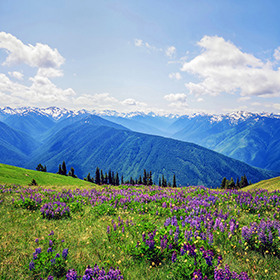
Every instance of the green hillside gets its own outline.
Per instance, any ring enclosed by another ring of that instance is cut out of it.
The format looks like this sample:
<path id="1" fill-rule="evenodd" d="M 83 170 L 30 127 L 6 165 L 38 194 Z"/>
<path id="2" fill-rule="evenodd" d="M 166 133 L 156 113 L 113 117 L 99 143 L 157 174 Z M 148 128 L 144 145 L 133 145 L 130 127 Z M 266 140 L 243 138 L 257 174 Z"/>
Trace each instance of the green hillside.
<path id="1" fill-rule="evenodd" d="M 66 127 L 55 134 L 44 144 L 44 146 L 37 150 L 32 159 L 25 167 L 35 168 L 39 162 L 46 166 L 50 172 L 57 172 L 59 164 L 64 160 L 68 167 L 73 166 L 78 177 L 83 178 L 87 176 L 88 172 L 94 174 L 97 165 L 101 170 L 111 170 L 124 176 L 124 180 L 129 180 L 130 176 L 137 178 L 142 175 L 144 169 L 152 172 L 154 182 L 158 183 L 158 179 L 163 173 L 168 181 L 172 181 L 173 175 L 176 174 L 177 184 L 185 186 L 190 185 L 202 185 L 215 188 L 219 186 L 223 178 L 239 178 L 245 174 L 253 183 L 273 177 L 279 176 L 279 172 L 275 172 L 254 168 L 242 162 L 227 157 L 218 153 L 194 144 L 163 137 L 144 134 L 126 130 L 122 130 L 104 126 L 97 126 L 88 119 L 87 122 L 78 122 Z"/>
<path id="2" fill-rule="evenodd" d="M 39 186 L 67 186 L 84 187 L 88 187 L 92 185 L 91 183 L 75 178 L 60 175 L 56 174 L 36 171 L 3 164 L 0 164 L 0 184 L 2 185 L 6 184 L 7 185 L 19 185 L 26 186 L 31 183 L 32 179 L 35 179 Z"/>
<path id="3" fill-rule="evenodd" d="M 263 180 L 257 183 L 250 185 L 245 188 L 241 189 L 245 191 L 257 189 L 265 189 L 269 191 L 280 190 L 280 177 L 276 177 L 267 180 Z"/>

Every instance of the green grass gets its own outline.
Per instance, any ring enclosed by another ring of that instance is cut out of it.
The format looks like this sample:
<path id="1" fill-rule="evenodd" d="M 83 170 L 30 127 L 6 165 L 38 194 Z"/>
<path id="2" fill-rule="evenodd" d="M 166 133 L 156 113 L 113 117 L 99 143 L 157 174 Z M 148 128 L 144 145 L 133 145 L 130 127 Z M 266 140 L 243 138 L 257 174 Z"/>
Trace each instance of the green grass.
<path id="1" fill-rule="evenodd" d="M 59 187 L 71 186 L 87 188 L 95 184 L 93 184 L 88 182 L 80 179 L 46 172 L 42 172 L 26 169 L 4 164 L 0 164 L 0 184 L 5 185 L 16 185 L 27 186 L 31 183 L 32 179 L 35 179 L 38 185 L 46 187 L 54 186 Z"/>
<path id="2" fill-rule="evenodd" d="M 269 191 L 271 191 L 280 190 L 280 177 L 275 177 L 270 179 L 261 181 L 257 183 L 250 185 L 242 189 L 244 191 L 246 191 L 258 189 L 265 189 Z"/>

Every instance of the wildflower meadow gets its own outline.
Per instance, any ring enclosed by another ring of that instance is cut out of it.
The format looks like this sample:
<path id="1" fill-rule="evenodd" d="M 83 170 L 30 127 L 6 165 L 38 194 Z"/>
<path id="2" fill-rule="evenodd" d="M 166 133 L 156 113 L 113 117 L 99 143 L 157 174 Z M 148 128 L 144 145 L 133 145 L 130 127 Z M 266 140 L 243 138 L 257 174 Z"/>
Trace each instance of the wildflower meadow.
<path id="1" fill-rule="evenodd" d="M 0 190 L 0 279 L 84 279 L 217 279 L 280 279 L 280 253 L 280 191 L 269 192 L 264 190 L 256 190 L 248 192 L 233 190 L 217 190 L 200 187 L 166 188 L 155 186 L 135 186 L 125 185 L 117 187 L 107 186 L 93 186 L 87 189 L 47 189 L 40 187 L 2 186 Z"/>

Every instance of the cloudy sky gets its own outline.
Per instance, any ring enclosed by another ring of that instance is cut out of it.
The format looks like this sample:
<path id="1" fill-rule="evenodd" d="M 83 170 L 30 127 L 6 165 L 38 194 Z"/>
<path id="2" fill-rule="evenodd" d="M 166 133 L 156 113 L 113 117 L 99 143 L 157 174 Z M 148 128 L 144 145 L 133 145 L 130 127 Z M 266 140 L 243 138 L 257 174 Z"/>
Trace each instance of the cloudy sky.
<path id="1" fill-rule="evenodd" d="M 280 40 L 279 23 L 280 1 L 276 0 L 158 0 L 138 1 L 126 0 L 38 1 L 0 0 L 0 107 L 38 106 L 42 107 L 57 106 L 73 109 L 102 110 L 115 110 L 122 112 L 138 111 L 163 113 L 188 114 L 200 111 L 219 114 L 238 110 L 258 112 L 263 111 L 280 113 Z"/>

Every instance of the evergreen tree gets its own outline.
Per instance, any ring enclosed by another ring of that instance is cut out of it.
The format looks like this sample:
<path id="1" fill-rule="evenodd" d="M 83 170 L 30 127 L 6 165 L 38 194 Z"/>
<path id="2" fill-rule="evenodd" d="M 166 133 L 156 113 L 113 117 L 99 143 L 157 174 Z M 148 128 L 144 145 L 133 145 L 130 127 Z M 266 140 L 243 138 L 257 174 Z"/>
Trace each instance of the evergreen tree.
<path id="1" fill-rule="evenodd" d="M 134 185 L 135 183 L 132 177 L 130 177 L 129 185 L 130 183 L 130 185 Z"/>
<path id="2" fill-rule="evenodd" d="M 36 168 L 37 171 L 46 172 L 46 165 L 44 168 L 43 166 L 40 162 Z"/>
<path id="3" fill-rule="evenodd" d="M 235 189 L 235 183 L 233 179 L 232 177 L 227 186 L 228 189 Z"/>
<path id="4" fill-rule="evenodd" d="M 93 177 L 92 179 L 89 172 L 86 178 L 83 179 L 86 181 L 94 183 L 93 182 Z"/>
<path id="5" fill-rule="evenodd" d="M 157 184 L 161 187 L 162 182 L 161 184 L 161 178 L 159 176 L 159 183 Z"/>
<path id="6" fill-rule="evenodd" d="M 246 187 L 247 185 L 248 187 L 248 181 L 246 175 L 244 174 L 245 175 L 241 177 L 240 186 L 242 188 Z"/>
<path id="7" fill-rule="evenodd" d="M 45 164 L 43 171 L 42 169 L 43 172 L 47 172 L 47 168 Z"/>
<path id="8" fill-rule="evenodd" d="M 78 178 L 77 177 L 74 173 L 74 169 L 72 166 L 68 174 L 68 176 L 70 176 L 74 178 Z"/>
<path id="9" fill-rule="evenodd" d="M 226 189 L 227 185 L 227 181 L 226 177 L 224 177 L 221 184 L 221 189 Z"/>
<path id="10" fill-rule="evenodd" d="M 151 186 L 153 185 L 152 174 L 151 170 L 149 173 L 148 180 L 148 185 Z"/>
<path id="11" fill-rule="evenodd" d="M 98 167 L 96 168 L 95 177 L 95 184 L 100 185 L 100 172 Z"/>
<path id="12" fill-rule="evenodd" d="M 112 185 L 115 185 L 115 179 L 114 172 L 113 170 L 111 174 L 112 178 Z"/>
<path id="13" fill-rule="evenodd" d="M 105 173 L 104 180 L 104 184 L 107 185 L 108 183 L 108 176 L 106 171 Z"/>
<path id="14" fill-rule="evenodd" d="M 59 164 L 59 168 L 57 174 L 58 174 L 62 175 L 62 171 L 61 164 Z"/>
<path id="15" fill-rule="evenodd" d="M 237 177 L 236 184 L 236 189 L 240 189 L 240 186 L 239 177 Z"/>
<path id="16" fill-rule="evenodd" d="M 141 185 L 143 184 L 141 175 L 140 175 L 138 180 L 138 184 Z"/>
<path id="17" fill-rule="evenodd" d="M 109 170 L 108 177 L 108 184 L 111 185 L 112 185 L 112 177 L 111 170 Z"/>
<path id="18" fill-rule="evenodd" d="M 119 186 L 119 177 L 118 172 L 116 173 L 115 184 L 117 186 Z"/>
<path id="19" fill-rule="evenodd" d="M 173 182 L 172 187 L 175 188 L 177 187 L 176 182 L 176 178 L 174 173 L 173 178 Z"/>
<path id="20" fill-rule="evenodd" d="M 62 173 L 62 175 L 65 175 L 66 177 L 67 173 L 67 170 L 65 161 L 63 161 L 61 169 Z"/>
<path id="21" fill-rule="evenodd" d="M 161 184 L 162 182 L 162 187 L 167 187 L 167 181 L 164 177 L 164 175 L 162 175 L 162 180 Z"/>
<path id="22" fill-rule="evenodd" d="M 100 175 L 101 178 L 100 178 L 102 186 L 104 183 L 104 177 L 102 169 L 101 168 Z"/>
<path id="23" fill-rule="evenodd" d="M 147 174 L 145 169 L 144 168 L 143 179 L 143 185 L 147 185 L 148 181 L 147 183 Z"/>

